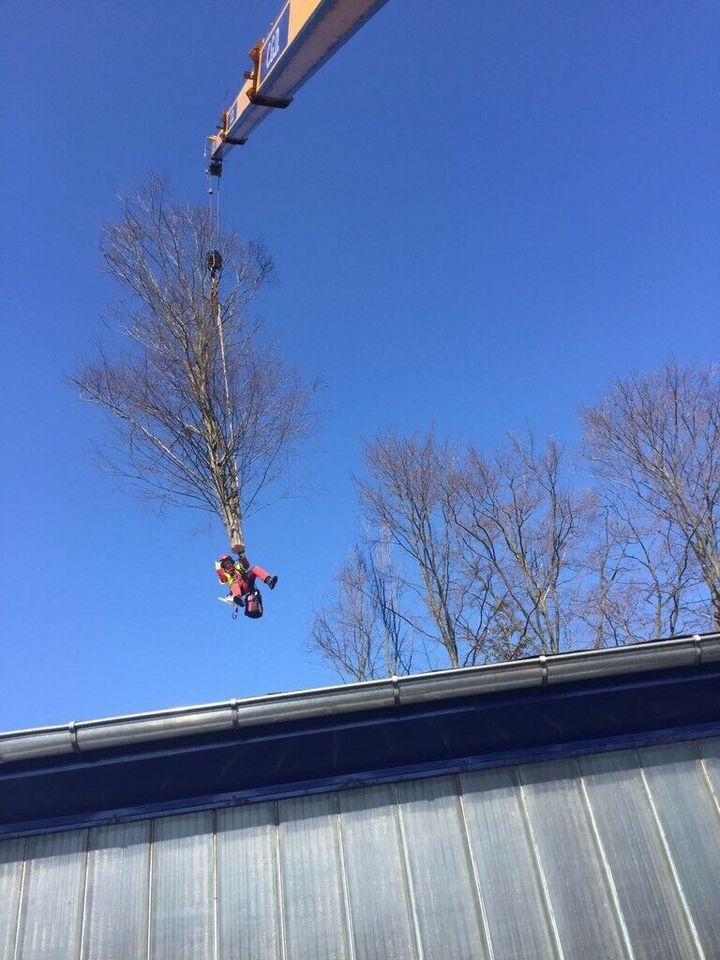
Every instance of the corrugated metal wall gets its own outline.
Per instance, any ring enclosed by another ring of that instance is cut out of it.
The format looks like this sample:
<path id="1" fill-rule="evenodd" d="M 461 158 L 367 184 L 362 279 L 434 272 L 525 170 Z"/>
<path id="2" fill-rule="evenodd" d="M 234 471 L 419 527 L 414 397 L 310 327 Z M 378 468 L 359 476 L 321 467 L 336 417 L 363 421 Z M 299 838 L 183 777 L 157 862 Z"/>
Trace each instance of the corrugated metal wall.
<path id="1" fill-rule="evenodd" d="M 336 960 L 546 960 L 683 960 L 720 958 L 720 739 L 699 741 L 379 786 L 10 841 L 0 842 L 0 960 Z"/>

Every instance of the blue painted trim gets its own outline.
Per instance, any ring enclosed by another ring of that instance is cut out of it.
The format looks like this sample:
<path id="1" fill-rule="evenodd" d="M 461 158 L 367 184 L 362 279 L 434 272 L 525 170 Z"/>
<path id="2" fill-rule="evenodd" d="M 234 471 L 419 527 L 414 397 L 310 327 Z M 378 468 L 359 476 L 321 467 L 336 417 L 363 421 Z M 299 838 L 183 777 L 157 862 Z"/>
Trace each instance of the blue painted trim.
<path id="1" fill-rule="evenodd" d="M 268 743 L 281 739 L 304 738 L 326 732 L 330 723 L 333 731 L 340 733 L 359 729 L 385 726 L 391 721 L 411 722 L 421 720 L 431 714 L 435 718 L 449 718 L 477 712 L 492 712 L 507 706 L 520 711 L 531 705 L 538 706 L 542 701 L 571 702 L 587 697 L 590 692 L 596 696 L 620 691 L 627 692 L 675 686 L 679 683 L 691 683 L 697 678 L 693 668 L 675 668 L 669 671 L 621 675 L 542 687 L 538 685 L 462 698 L 394 708 L 380 708 L 368 713 L 346 713 L 298 722 L 294 727 L 284 727 L 259 724 L 253 727 L 229 728 L 225 733 L 232 736 L 233 744 L 242 745 Z M 227 748 L 229 742 L 212 733 L 199 738 L 180 738 L 109 749 L 102 754 L 97 751 L 77 754 L 70 753 L 47 756 L 38 761 L 31 761 L 33 774 L 39 776 L 57 771 L 59 765 L 68 764 L 75 771 L 175 756 L 184 756 Z M 703 667 L 705 677 L 718 680 L 718 695 L 720 699 L 720 662 Z M 0 765 L 0 781 L 27 777 L 27 770 L 7 771 Z"/>
<path id="2" fill-rule="evenodd" d="M 346 788 L 350 786 L 549 759 L 582 753 L 713 735 L 720 733 L 720 662 L 702 665 L 467 696 L 461 698 L 274 723 L 139 744 L 129 744 L 83 753 L 72 753 L 0 764 L 0 837 L 64 829 L 287 796 Z"/>
<path id="3" fill-rule="evenodd" d="M 574 741 L 542 747 L 466 757 L 446 761 L 367 771 L 352 774 L 243 790 L 179 801 L 146 804 L 115 810 L 107 810 L 85 815 L 37 820 L 0 827 L 0 839 L 10 839 L 25 836 L 88 828 L 229 807 L 339 791 L 382 784 L 457 774 L 531 763 L 536 763 L 608 752 L 615 752 L 673 743 L 694 741 L 720 736 L 720 722 L 655 731 L 649 734 L 633 734 L 620 738 L 600 738 L 584 741 Z"/>

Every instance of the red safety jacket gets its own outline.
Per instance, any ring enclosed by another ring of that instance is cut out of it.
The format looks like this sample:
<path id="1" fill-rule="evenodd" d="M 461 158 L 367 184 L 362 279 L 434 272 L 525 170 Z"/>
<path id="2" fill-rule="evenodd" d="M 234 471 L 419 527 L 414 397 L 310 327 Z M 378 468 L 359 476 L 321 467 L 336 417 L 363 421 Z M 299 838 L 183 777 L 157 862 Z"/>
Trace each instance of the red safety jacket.
<path id="1" fill-rule="evenodd" d="M 246 559 L 244 564 L 241 560 L 234 561 L 233 572 L 223 569 L 219 560 L 214 564 L 220 582 L 228 586 L 233 597 L 247 595 L 255 590 L 255 581 L 258 577 L 263 583 L 269 577 L 269 573 L 257 565 L 250 567 Z"/>

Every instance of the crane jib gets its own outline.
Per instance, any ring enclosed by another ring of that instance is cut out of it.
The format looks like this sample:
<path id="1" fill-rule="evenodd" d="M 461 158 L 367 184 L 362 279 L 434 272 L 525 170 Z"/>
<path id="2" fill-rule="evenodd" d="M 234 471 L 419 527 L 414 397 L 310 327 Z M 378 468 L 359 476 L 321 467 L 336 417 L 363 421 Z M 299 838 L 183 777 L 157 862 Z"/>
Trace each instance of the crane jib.
<path id="1" fill-rule="evenodd" d="M 289 0 L 280 15 L 272 26 L 267 38 L 261 49 L 259 65 L 259 80 L 258 87 L 262 84 L 278 61 L 288 44 L 289 34 L 289 26 L 290 4 Z"/>
<path id="2" fill-rule="evenodd" d="M 247 81 L 222 116 L 219 133 L 210 137 L 211 173 L 218 175 L 223 157 L 234 145 L 241 144 L 273 107 L 284 107 L 290 103 L 296 90 L 364 24 L 385 4 L 388 0 L 286 0 L 265 38 L 252 49 L 253 70 L 246 73 Z"/>

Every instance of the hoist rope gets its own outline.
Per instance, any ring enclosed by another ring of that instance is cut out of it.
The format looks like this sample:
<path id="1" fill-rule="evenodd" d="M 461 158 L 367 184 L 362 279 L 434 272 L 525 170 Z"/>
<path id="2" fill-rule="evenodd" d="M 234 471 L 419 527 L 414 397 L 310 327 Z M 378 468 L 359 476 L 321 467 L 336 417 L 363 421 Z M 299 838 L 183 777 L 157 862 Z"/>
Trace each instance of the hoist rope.
<path id="1" fill-rule="evenodd" d="M 223 376 L 225 400 L 225 415 L 229 430 L 229 447 L 233 447 L 234 434 L 227 365 L 225 343 L 219 292 L 219 288 L 221 267 L 217 272 L 211 271 L 211 299 L 215 308 L 215 313 L 220 350 Z M 218 249 L 220 244 L 220 177 L 212 177 L 208 171 L 208 188 L 213 249 Z M 217 182 L 213 187 L 213 179 Z"/>
<path id="2" fill-rule="evenodd" d="M 207 255 L 211 278 L 211 302 L 215 315 L 220 352 L 224 390 L 225 426 L 221 430 L 223 456 L 220 468 L 220 476 L 216 477 L 222 515 L 233 550 L 244 551 L 244 539 L 241 507 L 239 498 L 240 487 L 235 447 L 235 430 L 229 381 L 224 328 L 220 297 L 220 282 L 223 265 L 222 255 L 220 251 L 221 239 L 220 204 L 220 185 L 221 167 L 216 164 L 212 174 L 213 163 L 211 159 L 207 170 L 208 178 L 210 242 L 213 248 Z M 237 496 L 237 506 L 233 505 Z"/>

